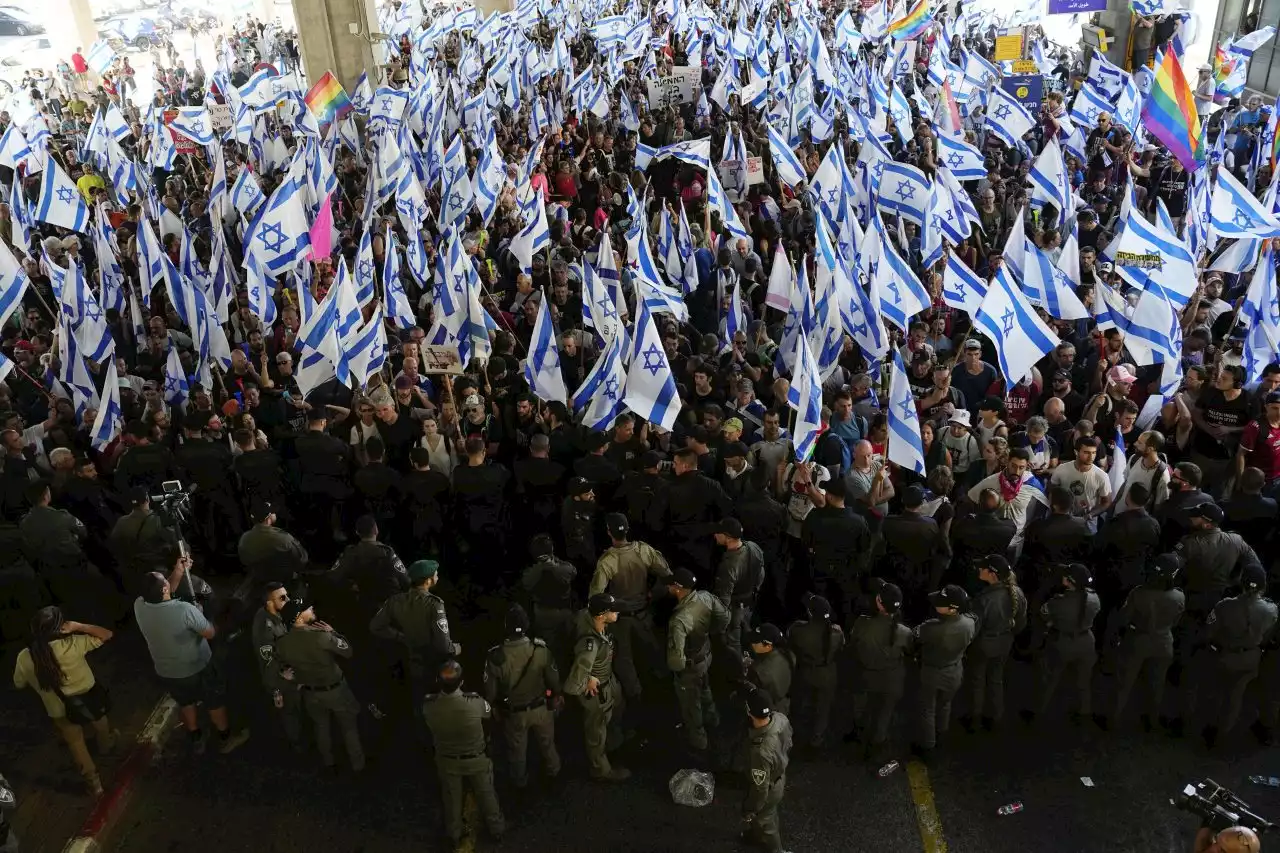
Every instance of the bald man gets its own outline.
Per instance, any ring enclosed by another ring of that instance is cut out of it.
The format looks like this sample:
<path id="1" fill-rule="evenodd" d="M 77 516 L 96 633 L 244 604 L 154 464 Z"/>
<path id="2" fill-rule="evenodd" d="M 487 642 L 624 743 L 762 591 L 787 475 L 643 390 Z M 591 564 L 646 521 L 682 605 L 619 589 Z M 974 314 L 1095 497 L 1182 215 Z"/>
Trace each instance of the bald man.
<path id="1" fill-rule="evenodd" d="M 1251 829 L 1241 826 L 1234 826 L 1223 830 L 1215 835 L 1210 828 L 1200 828 L 1195 840 L 1194 853 L 1260 853 L 1260 841 L 1257 834 Z"/>

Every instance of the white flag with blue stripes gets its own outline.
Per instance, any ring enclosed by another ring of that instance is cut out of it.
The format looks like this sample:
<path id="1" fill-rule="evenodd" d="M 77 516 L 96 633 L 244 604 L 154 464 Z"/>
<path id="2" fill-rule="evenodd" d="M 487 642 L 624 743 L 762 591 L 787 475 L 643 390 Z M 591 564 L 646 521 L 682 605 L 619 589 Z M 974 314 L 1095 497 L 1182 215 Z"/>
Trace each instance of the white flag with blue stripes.
<path id="1" fill-rule="evenodd" d="M 378 303 L 368 321 L 360 326 L 348 348 L 348 356 L 352 383 L 367 388 L 370 379 L 382 369 L 386 360 L 387 339 L 382 305 Z"/>
<path id="2" fill-rule="evenodd" d="M 23 266 L 13 255 L 5 243 L 0 240 L 0 327 L 5 326 L 12 313 L 20 308 L 23 297 L 29 284 L 29 278 Z"/>
<path id="3" fill-rule="evenodd" d="M 202 146 L 214 144 L 215 136 L 210 115 L 205 105 L 176 107 L 176 114 L 168 124 L 171 129 Z"/>
<path id="4" fill-rule="evenodd" d="M 921 283 L 910 265 L 900 256 L 886 233 L 879 217 L 873 222 L 880 248 L 878 263 L 872 263 L 873 284 L 879 294 L 881 311 L 884 317 L 906 332 L 913 317 L 925 309 L 931 302 L 928 292 Z"/>
<path id="5" fill-rule="evenodd" d="M 798 185 L 806 181 L 806 173 L 799 160 L 787 141 L 770 125 L 767 132 L 770 151 L 780 179 L 794 189 Z"/>
<path id="6" fill-rule="evenodd" d="M 1210 242 L 1215 237 L 1252 237 L 1263 238 L 1280 237 L 1280 220 L 1233 177 L 1227 169 L 1221 167 L 1217 173 L 1217 182 L 1213 191 L 1210 212 L 1211 233 Z"/>
<path id="7" fill-rule="evenodd" d="M 123 417 L 123 412 L 120 399 L 119 379 L 114 357 L 108 362 L 102 395 L 96 416 L 90 429 L 90 438 L 92 446 L 98 450 L 103 450 L 120 433 Z"/>
<path id="8" fill-rule="evenodd" d="M 887 413 L 889 432 L 886 454 L 888 461 L 922 476 L 925 472 L 923 446 L 918 411 L 909 380 L 899 352 L 895 349 L 892 353 L 889 399 Z"/>
<path id="9" fill-rule="evenodd" d="M 75 184 L 53 158 L 48 158 L 42 178 L 40 194 L 34 215 L 36 220 L 82 233 L 89 234 L 89 210 Z"/>
<path id="10" fill-rule="evenodd" d="M 166 404 L 177 407 L 182 407 L 190 395 L 189 379 L 182 364 L 178 347 L 171 342 L 166 360 L 164 372 L 164 387 L 163 396 Z"/>
<path id="11" fill-rule="evenodd" d="M 1045 204 L 1052 204 L 1057 211 L 1059 228 L 1064 225 L 1073 207 L 1071 187 L 1069 177 L 1059 144 L 1056 139 L 1051 139 L 1034 162 L 1028 175 L 1029 180 L 1032 186 L 1030 199 L 1033 209 L 1043 208 Z"/>
<path id="12" fill-rule="evenodd" d="M 1078 91 L 1070 112 L 1071 119 L 1079 125 L 1082 132 L 1086 135 L 1095 128 L 1099 117 L 1104 114 L 1110 115 L 1115 108 L 1115 104 L 1087 82 Z"/>
<path id="13" fill-rule="evenodd" d="M 938 145 L 938 161 L 940 165 L 945 165 L 956 178 L 963 181 L 972 180 L 979 180 L 986 177 L 985 158 L 979 149 L 965 142 L 962 138 L 949 136 L 939 133 L 937 137 Z"/>
<path id="14" fill-rule="evenodd" d="M 232 205 L 247 218 L 252 217 L 257 208 L 267 200 L 253 172 L 243 163 L 232 186 L 230 196 Z"/>
<path id="15" fill-rule="evenodd" d="M 308 220 L 299 185 L 292 175 L 274 191 L 246 240 L 246 254 L 252 254 L 267 274 L 276 275 L 294 267 L 306 254 L 311 245 Z"/>
<path id="16" fill-rule="evenodd" d="M 390 318 L 397 328 L 404 330 L 417 326 L 417 321 L 412 306 L 401 282 L 399 255 L 394 234 L 389 228 L 384 236 L 385 246 L 383 281 Z"/>
<path id="17" fill-rule="evenodd" d="M 627 373 L 624 357 L 629 347 L 629 340 L 625 328 L 621 328 L 618 333 L 607 345 L 579 388 L 575 391 L 572 401 L 573 411 L 581 416 L 581 423 L 588 428 L 597 431 L 605 431 L 611 428 L 624 407 L 624 401 Z"/>
<path id="18" fill-rule="evenodd" d="M 974 320 L 975 326 L 993 341 L 997 349 L 1002 374 L 1008 384 L 1016 383 L 1026 376 L 1034 364 L 1057 345 L 1058 338 L 1055 332 L 1039 317 L 1005 267 L 1001 266 L 990 285 Z"/>
<path id="19" fill-rule="evenodd" d="M 99 75 L 105 74 L 110 68 L 116 57 L 116 53 L 106 40 L 99 39 L 93 43 L 84 58 L 89 68 Z"/>
<path id="20" fill-rule="evenodd" d="M 879 208 L 902 216 L 918 226 L 923 225 L 930 194 L 929 183 L 922 170 L 908 164 L 893 161 L 884 163 L 884 167 L 880 177 L 877 199 Z"/>
<path id="21" fill-rule="evenodd" d="M 1177 307 L 1182 308 L 1186 306 L 1194 293 L 1197 280 L 1196 266 L 1184 242 L 1160 223 L 1151 224 L 1135 209 L 1131 208 L 1122 234 L 1114 246 L 1110 247 L 1117 271 L 1128 281 L 1138 288 L 1148 289 L 1153 284 L 1159 286 Z"/>
<path id="22" fill-rule="evenodd" d="M 673 427 L 681 409 L 681 403 L 669 361 L 656 326 L 645 302 L 639 300 L 638 315 L 634 331 L 635 340 L 625 385 L 624 404 L 640 417 L 667 430 Z"/>
<path id="23" fill-rule="evenodd" d="M 1024 290 L 1031 301 L 1043 306 L 1052 317 L 1064 320 L 1076 320 L 1089 318 L 1089 312 L 1074 292 L 1074 284 L 1060 267 L 1031 241 L 1024 238 Z"/>
<path id="24" fill-rule="evenodd" d="M 1016 148 L 1022 137 L 1035 126 L 1035 120 L 1025 107 L 998 86 L 991 90 L 985 122 L 986 128 L 1009 147 Z"/>
<path id="25" fill-rule="evenodd" d="M 812 352 L 806 335 L 800 334 L 795 336 L 791 360 L 793 364 L 791 387 L 787 402 L 797 412 L 792 437 L 795 454 L 798 460 L 806 463 L 811 458 L 822 429 L 821 411 L 822 405 L 822 384 L 817 362 Z"/>
<path id="26" fill-rule="evenodd" d="M 568 393 L 561 370 L 560 356 L 557 345 L 557 338 L 549 308 L 549 298 L 541 298 L 537 315 L 528 348 L 528 356 L 523 366 L 523 374 L 533 393 L 546 402 L 567 402 Z"/>
<path id="27" fill-rule="evenodd" d="M 950 253 L 947 258 L 943 276 L 943 289 L 942 294 L 944 303 L 952 307 L 963 311 L 970 317 L 975 317 L 988 290 L 988 284 L 969 268 L 955 253 Z"/>
<path id="28" fill-rule="evenodd" d="M 244 262 L 246 294 L 250 311 L 268 328 L 274 324 L 277 314 L 274 298 L 275 279 L 268 280 L 252 257 L 248 257 Z"/>

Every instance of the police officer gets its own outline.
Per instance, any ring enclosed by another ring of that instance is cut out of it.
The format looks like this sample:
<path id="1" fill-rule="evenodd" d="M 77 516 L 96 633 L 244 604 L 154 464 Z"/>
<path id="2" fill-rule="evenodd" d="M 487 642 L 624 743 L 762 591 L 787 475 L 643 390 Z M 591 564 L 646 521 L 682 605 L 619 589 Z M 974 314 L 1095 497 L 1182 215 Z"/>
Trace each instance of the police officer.
<path id="1" fill-rule="evenodd" d="M 567 488 L 568 494 L 561 507 L 561 522 L 567 558 L 580 568 L 587 569 L 595 565 L 597 553 L 595 538 L 596 504 L 591 482 L 582 477 L 570 478 Z"/>
<path id="2" fill-rule="evenodd" d="M 362 771 L 365 759 L 357 724 L 360 706 L 345 679 L 336 658 L 351 658 L 352 652 L 349 643 L 324 622 L 317 620 L 311 605 L 300 598 L 293 598 L 286 602 L 281 612 L 281 619 L 289 628 L 288 632 L 278 638 L 275 645 L 275 660 L 282 678 L 289 669 L 302 694 L 302 703 L 314 725 L 317 745 L 325 767 L 335 767 L 332 744 L 331 715 L 337 719 L 353 771 Z"/>
<path id="3" fill-rule="evenodd" d="M 853 707 L 854 727 L 844 738 L 846 742 L 862 739 L 867 757 L 877 762 L 886 758 L 889 726 L 905 687 L 904 655 L 911 649 L 912 631 L 901 623 L 902 591 L 893 583 L 883 583 L 874 597 L 874 612 L 857 616 L 850 630 L 850 643 L 854 651 L 858 675 Z"/>
<path id="4" fill-rule="evenodd" d="M 725 638 L 730 649 L 736 652 L 742 650 L 742 633 L 750 630 L 758 594 L 765 577 L 765 564 L 762 550 L 758 544 L 743 539 L 743 526 L 736 518 L 725 518 L 720 521 L 715 534 L 715 543 L 725 549 L 716 575 L 715 594 L 730 612 L 730 622 Z M 782 711 L 788 710 L 779 704 Z"/>
<path id="5" fill-rule="evenodd" d="M 792 652 L 782 646 L 783 636 L 778 627 L 766 622 L 754 629 L 749 636 L 751 659 L 747 674 L 749 681 L 767 691 L 774 700 L 774 707 L 787 714 L 790 709 L 790 693 L 795 665 L 795 658 Z"/>
<path id="6" fill-rule="evenodd" d="M 267 583 L 264 592 L 264 604 L 254 614 L 251 629 L 251 636 L 258 661 L 263 685 L 275 709 L 279 715 L 291 747 L 296 751 L 301 750 L 301 728 L 300 723 L 301 699 L 296 681 L 282 675 L 277 665 L 275 647 L 278 639 L 288 633 L 289 628 L 283 620 L 281 613 L 289 598 L 287 589 L 278 582 Z"/>
<path id="7" fill-rule="evenodd" d="M 351 487 L 347 477 L 348 461 L 348 446 L 327 431 L 328 421 L 325 407 L 316 405 L 307 412 L 307 430 L 294 441 L 299 491 L 306 504 L 309 530 L 322 534 L 332 531 L 334 539 L 341 538 L 343 502 L 351 495 Z"/>
<path id="8" fill-rule="evenodd" d="M 405 650 L 414 706 L 429 691 L 431 678 L 442 663 L 458 653 L 461 649 L 452 641 L 448 621 L 443 601 L 431 591 L 438 581 L 439 564 L 433 560 L 418 560 L 409 566 L 407 572 L 410 588 L 389 598 L 373 617 L 368 630 L 374 637 L 401 645 Z"/>
<path id="9" fill-rule="evenodd" d="M 366 514 L 357 519 L 355 529 L 360 541 L 345 548 L 331 570 L 331 580 L 340 588 L 354 588 L 363 619 L 370 619 L 382 604 L 394 595 L 407 590 L 409 583 L 405 566 L 390 545 L 378 541 L 379 529 L 374 515 Z"/>
<path id="10" fill-rule="evenodd" d="M 1119 724 L 1137 678 L 1145 669 L 1149 691 L 1147 710 L 1142 716 L 1143 728 L 1149 732 L 1159 715 L 1167 673 L 1173 659 L 1173 629 L 1178 623 L 1185 609 L 1185 595 L 1173 585 L 1183 561 L 1174 552 L 1158 555 L 1148 570 L 1146 581 L 1130 591 L 1115 620 L 1124 632 L 1118 648 L 1117 684 L 1115 701 L 1109 721 L 1103 720 L 1103 728 Z"/>
<path id="11" fill-rule="evenodd" d="M 748 745 L 748 791 L 743 808 L 743 817 L 746 827 L 742 833 L 742 840 L 760 846 L 771 853 L 782 853 L 778 811 L 785 794 L 786 775 L 793 738 L 792 727 L 785 714 L 773 709 L 768 692 L 757 688 L 747 692 L 747 713 L 750 729 Z"/>
<path id="12" fill-rule="evenodd" d="M 1229 734 L 1238 720 L 1245 691 L 1258 674 L 1263 645 L 1273 639 L 1278 619 L 1277 605 L 1265 596 L 1267 578 L 1265 570 L 1257 566 L 1248 566 L 1241 575 L 1241 594 L 1217 602 L 1207 621 L 1208 648 L 1200 653 L 1187 697 L 1187 717 L 1194 719 L 1198 699 L 1203 698 L 1208 706 L 1203 719 L 1210 721 L 1201 731 L 1206 745 L 1212 748 L 1220 735 Z"/>
<path id="13" fill-rule="evenodd" d="M 494 789 L 492 762 L 488 756 L 483 721 L 491 717 L 493 711 L 488 701 L 476 694 L 461 690 L 463 675 L 461 664 L 450 659 L 430 673 L 439 680 L 440 692 L 425 696 L 422 713 L 433 739 L 437 772 L 440 782 L 446 832 L 456 849 L 461 845 L 464 831 L 463 809 L 465 788 L 469 782 L 489 833 L 496 840 L 501 840 L 506 825 Z"/>
<path id="14" fill-rule="evenodd" d="M 674 676 L 675 691 L 689 747 L 698 752 L 706 751 L 708 745 L 706 727 L 718 725 L 719 717 L 710 687 L 709 674 L 712 658 L 712 637 L 722 637 L 730 621 L 730 614 L 721 601 L 706 590 L 696 590 L 696 577 L 686 568 L 680 567 L 674 570 L 668 584 L 668 590 L 677 602 L 668 625 L 667 664 Z"/>
<path id="15" fill-rule="evenodd" d="M 485 674 L 485 698 L 497 709 L 495 713 L 502 722 L 508 749 L 508 761 L 513 783 L 518 789 L 527 786 L 528 734 L 532 729 L 542 756 L 547 775 L 554 779 L 562 768 L 554 739 L 554 708 L 564 705 L 560 690 L 560 675 L 550 650 L 542 639 L 530 638 L 530 618 L 520 605 L 514 604 L 508 608 L 506 619 L 507 638 L 488 652 Z"/>
<path id="16" fill-rule="evenodd" d="M 913 638 L 920 657 L 920 675 L 921 685 L 918 740 L 912 747 L 912 752 L 922 757 L 928 757 L 936 745 L 936 736 L 949 730 L 952 701 L 963 682 L 963 662 L 966 651 L 977 634 L 977 623 L 973 616 L 960 612 L 968 605 L 968 596 L 960 586 L 948 585 L 929 594 L 928 600 L 937 615 L 913 629 Z"/>
<path id="17" fill-rule="evenodd" d="M 590 596 L 607 591 L 615 597 L 620 614 L 611 631 L 616 644 L 614 668 L 628 699 L 633 700 L 641 696 L 642 688 L 637 672 L 636 661 L 637 652 L 643 652 L 642 662 L 650 663 L 657 657 L 658 646 L 649 609 L 650 593 L 650 578 L 670 578 L 671 571 L 666 559 L 655 549 L 643 542 L 628 542 L 629 524 L 625 515 L 610 512 L 604 521 L 612 544 L 599 559 L 589 587 Z"/>
<path id="18" fill-rule="evenodd" d="M 665 495 L 664 510 L 661 514 L 662 523 L 681 561 L 701 571 L 710 571 L 712 566 L 712 550 L 710 534 L 714 532 L 716 523 L 731 511 L 731 502 L 719 484 L 699 471 L 697 453 L 687 447 L 674 453 L 674 477 Z"/>
<path id="19" fill-rule="evenodd" d="M 177 538 L 164 524 L 161 518 L 151 510 L 148 492 L 144 487 L 138 486 L 131 489 L 127 496 L 132 510 L 117 521 L 108 538 L 107 545 L 116 561 L 120 573 L 128 589 L 132 590 L 143 575 L 168 562 L 168 553 L 177 547 Z"/>
<path id="20" fill-rule="evenodd" d="M 256 583 L 265 583 L 273 581 L 288 583 L 295 579 L 298 572 L 306 568 L 309 558 L 307 551 L 295 537 L 276 526 L 277 516 L 274 505 L 266 501 L 261 501 L 252 510 L 254 526 L 240 537 L 238 545 L 238 556 L 250 577 Z"/>
<path id="21" fill-rule="evenodd" d="M 838 669 L 835 659 L 845 645 L 845 636 L 839 625 L 832 622 L 832 608 L 827 599 L 811 594 L 804 601 L 808 619 L 795 621 L 787 630 L 786 641 L 796 659 L 795 673 L 797 714 L 802 710 L 809 718 L 809 744 L 816 748 L 823 746 L 837 684 Z"/>
<path id="22" fill-rule="evenodd" d="M 1099 597 L 1090 587 L 1092 577 L 1087 567 L 1077 562 L 1068 566 L 1062 577 L 1062 590 L 1042 605 L 1040 615 L 1048 633 L 1046 646 L 1042 654 L 1038 698 L 1034 710 L 1024 711 L 1023 716 L 1029 723 L 1047 709 L 1063 673 L 1069 665 L 1075 667 L 1079 706 L 1078 719 L 1091 716 L 1091 683 L 1093 668 L 1097 658 L 1095 638 L 1092 629 L 1100 609 Z"/>
<path id="23" fill-rule="evenodd" d="M 611 764 L 606 753 L 610 726 L 616 706 L 620 701 L 613 676 L 614 641 L 607 628 L 618 619 L 617 602 L 608 592 L 591 596 L 586 608 L 579 612 L 575 624 L 577 638 L 574 648 L 574 662 L 565 683 L 565 693 L 577 696 L 584 712 L 584 735 L 591 778 L 601 781 L 623 781 L 631 776 L 630 770 Z"/>
<path id="24" fill-rule="evenodd" d="M 572 643 L 574 618 L 572 584 L 578 571 L 573 563 L 555 557 L 553 540 L 549 534 L 541 533 L 532 538 L 529 548 L 534 562 L 524 570 L 521 581 L 523 588 L 532 598 L 534 631 L 549 644 L 557 661 L 567 661 Z"/>
<path id="25" fill-rule="evenodd" d="M 1004 675 L 1015 637 L 1025 628 L 1028 608 L 1026 596 L 1019 586 L 1010 565 L 1001 554 L 974 558 L 974 564 L 980 588 L 971 601 L 970 609 L 978 623 L 978 634 L 968 651 L 965 672 L 968 679 L 971 702 L 968 712 L 960 721 L 967 730 L 972 731 L 975 720 L 980 720 L 983 728 L 990 732 L 1002 720 L 1004 712 Z"/>

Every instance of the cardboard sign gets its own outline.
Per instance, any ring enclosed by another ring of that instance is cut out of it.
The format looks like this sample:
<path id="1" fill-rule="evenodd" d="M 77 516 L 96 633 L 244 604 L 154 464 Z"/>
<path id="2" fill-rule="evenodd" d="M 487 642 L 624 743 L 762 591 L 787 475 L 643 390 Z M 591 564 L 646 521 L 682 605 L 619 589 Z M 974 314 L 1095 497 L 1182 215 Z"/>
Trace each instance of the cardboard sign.
<path id="1" fill-rule="evenodd" d="M 731 202 L 735 204 L 743 200 L 746 196 L 745 189 L 754 184 L 761 184 L 765 182 L 762 157 L 748 157 L 744 165 L 742 161 L 722 161 L 718 166 L 719 175 L 724 189 Z M 739 187 L 743 188 L 743 192 L 738 192 Z"/>
<path id="2" fill-rule="evenodd" d="M 163 121 L 170 135 L 174 142 L 177 153 L 181 155 L 185 154 L 190 155 L 194 154 L 198 151 L 199 147 L 196 142 L 181 134 L 174 131 L 170 125 L 173 120 L 178 114 L 177 110 L 164 110 L 163 117 Z"/>
<path id="3" fill-rule="evenodd" d="M 694 98 L 694 85 L 700 81 L 699 70 L 688 66 L 674 66 L 671 75 L 648 80 L 647 85 L 648 96 L 651 109 L 692 102 Z"/>
<path id="4" fill-rule="evenodd" d="M 996 36 L 995 41 L 993 60 L 997 62 L 1018 60 L 1022 58 L 1023 52 L 1023 33 L 1020 29 L 1015 32 Z"/>
<path id="5" fill-rule="evenodd" d="M 207 106 L 211 121 L 212 127 L 219 132 L 228 130 L 232 127 L 233 121 L 231 108 L 229 104 L 220 104 L 214 103 Z"/>
<path id="6" fill-rule="evenodd" d="M 420 358 L 419 371 L 425 374 L 438 374 L 461 375 L 463 370 L 458 349 L 454 346 L 444 346 L 423 345 L 419 346 Z"/>
<path id="7" fill-rule="evenodd" d="M 1012 71 L 1015 74 L 1037 74 L 1041 73 L 1038 64 L 1033 60 L 1018 60 L 1013 62 Z"/>

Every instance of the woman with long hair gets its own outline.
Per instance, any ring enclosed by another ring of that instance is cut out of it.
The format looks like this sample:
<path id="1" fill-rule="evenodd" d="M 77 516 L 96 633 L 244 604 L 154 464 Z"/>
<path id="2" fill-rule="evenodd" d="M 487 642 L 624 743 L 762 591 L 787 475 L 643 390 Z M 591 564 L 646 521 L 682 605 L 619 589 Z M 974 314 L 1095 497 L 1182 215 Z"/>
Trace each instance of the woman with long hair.
<path id="1" fill-rule="evenodd" d="M 14 683 L 17 688 L 31 687 L 40 697 L 55 727 L 66 742 L 85 782 L 94 795 L 100 795 L 103 789 L 97 768 L 87 748 L 82 726 L 91 725 L 97 738 L 100 754 L 113 752 L 120 734 L 111 728 L 108 720 L 109 698 L 106 689 L 97 682 L 85 656 L 112 638 L 113 632 L 102 627 L 65 620 L 59 607 L 49 606 L 38 611 L 32 619 L 32 641 L 18 654 L 14 674 Z"/>

